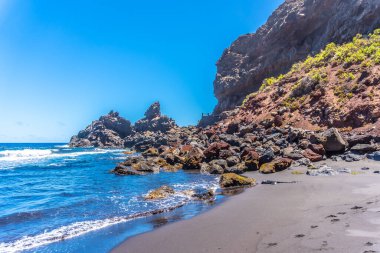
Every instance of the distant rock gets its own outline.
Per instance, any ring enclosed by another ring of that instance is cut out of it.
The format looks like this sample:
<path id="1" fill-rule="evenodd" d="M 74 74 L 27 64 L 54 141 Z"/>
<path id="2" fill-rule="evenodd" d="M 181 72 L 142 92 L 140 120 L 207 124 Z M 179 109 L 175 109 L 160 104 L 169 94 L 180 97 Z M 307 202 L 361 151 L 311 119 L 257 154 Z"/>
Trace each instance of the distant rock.
<path id="1" fill-rule="evenodd" d="M 132 125 L 130 121 L 120 117 L 118 112 L 111 111 L 109 114 L 102 116 L 97 120 L 93 121 L 86 129 L 81 131 L 76 135 L 71 138 L 69 145 L 72 147 L 96 147 L 119 148 L 127 147 L 130 148 L 134 147 L 139 151 L 144 151 L 152 147 L 157 147 L 168 144 L 170 139 L 164 134 L 177 127 L 175 121 L 168 117 L 161 114 L 159 102 L 155 102 L 146 110 L 144 118 L 136 122 L 134 126 Z"/>
<path id="2" fill-rule="evenodd" d="M 72 147 L 86 147 L 90 146 L 99 147 L 124 147 L 124 142 L 123 138 L 133 133 L 131 122 L 119 116 L 120 115 L 116 112 L 111 111 L 108 115 L 102 116 L 97 120 L 94 121 L 77 135 L 72 137 L 69 145 Z"/>
<path id="3" fill-rule="evenodd" d="M 166 116 L 162 115 L 161 114 L 160 107 L 160 103 L 158 102 L 154 102 L 148 109 L 145 113 L 145 118 L 142 119 L 136 122 L 134 128 L 136 132 L 144 132 L 148 131 L 155 132 L 160 132 L 165 133 L 169 131 L 171 129 L 176 127 L 175 121 Z"/>
<path id="4" fill-rule="evenodd" d="M 147 110 L 144 115 L 148 119 L 153 119 L 157 117 L 160 117 L 161 115 L 160 103 L 158 102 L 154 102 Z"/>

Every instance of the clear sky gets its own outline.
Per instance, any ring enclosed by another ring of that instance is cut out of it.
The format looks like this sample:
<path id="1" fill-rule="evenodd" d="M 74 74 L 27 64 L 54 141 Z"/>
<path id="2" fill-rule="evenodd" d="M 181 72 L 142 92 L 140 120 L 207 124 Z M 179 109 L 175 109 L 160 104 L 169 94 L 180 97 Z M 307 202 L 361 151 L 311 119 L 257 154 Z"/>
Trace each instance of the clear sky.
<path id="1" fill-rule="evenodd" d="M 64 0 L 0 0 L 0 142 L 67 142 L 71 136 L 87 125 L 93 120 L 113 109 L 133 122 L 142 117 L 145 110 L 153 102 L 159 99 L 163 112 L 176 120 L 179 125 L 197 124 L 202 112 L 211 112 L 216 103 L 213 93 L 213 82 L 216 71 L 215 64 L 225 48 L 240 35 L 254 31 L 265 22 L 269 15 L 283 0 Z"/>

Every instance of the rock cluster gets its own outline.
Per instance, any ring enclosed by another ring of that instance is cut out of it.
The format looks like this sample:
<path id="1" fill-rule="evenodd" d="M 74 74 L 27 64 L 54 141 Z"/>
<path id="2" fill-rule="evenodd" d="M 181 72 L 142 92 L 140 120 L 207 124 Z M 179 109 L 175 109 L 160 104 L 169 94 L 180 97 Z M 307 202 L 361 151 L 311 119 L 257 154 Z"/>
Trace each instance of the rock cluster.
<path id="1" fill-rule="evenodd" d="M 124 142 L 123 138 L 132 134 L 133 133 L 133 129 L 131 125 L 131 122 L 119 116 L 120 115 L 116 112 L 111 111 L 108 115 L 102 116 L 97 120 L 94 121 L 77 135 L 72 137 L 70 141 L 70 146 L 75 147 L 84 147 L 88 146 L 103 147 L 124 147 Z"/>
<path id="2" fill-rule="evenodd" d="M 175 122 L 173 120 L 166 116 L 161 115 L 160 107 L 160 103 L 159 102 L 155 102 L 155 103 L 151 105 L 145 113 L 145 118 L 142 119 L 136 122 L 134 126 L 135 131 L 140 133 L 149 131 L 152 132 L 160 132 L 165 133 L 176 126 Z"/>
<path id="3" fill-rule="evenodd" d="M 217 114 L 240 105 L 246 95 L 258 90 L 262 82 L 265 78 L 287 72 L 294 63 L 305 59 L 308 55 L 317 53 L 329 43 L 334 42 L 340 44 L 348 41 L 357 34 L 367 34 L 380 26 L 380 2 L 376 0 L 307 0 L 303 1 L 297 0 L 287 0 L 270 16 L 267 22 L 254 33 L 241 36 L 225 51 L 217 63 L 217 73 L 214 83 L 214 93 L 218 100 L 218 104 L 213 112 Z"/>
<path id="4" fill-rule="evenodd" d="M 198 128 L 179 128 L 168 135 L 172 137 L 176 136 L 177 140 L 169 144 L 162 145 L 156 148 L 152 147 L 139 154 L 131 156 L 117 166 L 112 172 L 119 175 L 139 175 L 143 173 L 157 173 L 161 171 L 174 172 L 180 169 L 187 170 L 196 170 L 201 173 L 214 174 L 241 174 L 247 171 L 258 171 L 265 174 L 278 172 L 289 168 L 292 164 L 303 165 L 309 165 L 313 162 L 320 161 L 332 156 L 349 161 L 351 156 L 357 156 L 380 149 L 376 142 L 380 140 L 377 136 L 342 133 L 334 128 L 318 131 L 313 131 L 289 127 L 274 127 L 268 128 L 253 123 L 237 125 L 233 122 L 227 124 L 223 123 L 202 129 Z"/>
<path id="5" fill-rule="evenodd" d="M 120 148 L 137 146 L 135 149 L 142 150 L 152 145 L 152 143 L 168 143 L 165 133 L 177 127 L 173 119 L 161 114 L 160 103 L 156 102 L 147 109 L 144 118 L 136 122 L 133 126 L 130 121 L 125 119 L 119 115 L 119 113 L 111 111 L 108 115 L 102 116 L 97 120 L 93 121 L 86 129 L 81 131 L 75 136 L 71 138 L 69 145 L 73 147 L 87 147 L 91 146 L 98 147 L 105 147 Z"/>

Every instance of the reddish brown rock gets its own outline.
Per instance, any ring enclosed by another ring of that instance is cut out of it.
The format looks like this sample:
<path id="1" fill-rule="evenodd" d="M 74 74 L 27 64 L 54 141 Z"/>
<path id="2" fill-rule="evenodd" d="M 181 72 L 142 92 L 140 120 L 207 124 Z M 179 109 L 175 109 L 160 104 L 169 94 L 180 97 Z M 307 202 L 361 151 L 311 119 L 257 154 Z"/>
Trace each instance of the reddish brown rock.
<path id="1" fill-rule="evenodd" d="M 324 154 L 325 156 L 325 150 L 322 144 L 310 144 L 309 147 L 309 149 L 313 151 L 313 152 L 323 156 Z"/>
<path id="2" fill-rule="evenodd" d="M 210 160 L 219 158 L 220 153 L 222 150 L 226 150 L 229 149 L 230 145 L 228 143 L 224 142 L 215 142 L 211 144 L 210 144 L 208 148 L 204 151 L 204 156 L 208 159 Z"/>
<path id="3" fill-rule="evenodd" d="M 278 172 L 286 169 L 290 167 L 293 161 L 293 160 L 286 158 L 278 158 L 273 161 L 269 163 L 264 163 L 266 164 L 261 165 L 260 170 L 261 173 L 265 174 Z"/>
<path id="4" fill-rule="evenodd" d="M 200 148 L 196 147 L 192 147 L 184 159 L 183 165 L 183 169 L 186 170 L 192 170 L 196 169 L 197 170 L 201 169 L 201 165 L 205 158 L 204 154 Z"/>
<path id="5" fill-rule="evenodd" d="M 323 160 L 323 156 L 314 152 L 310 149 L 307 149 L 303 151 L 302 154 L 304 157 L 309 159 L 310 161 L 315 162 Z"/>

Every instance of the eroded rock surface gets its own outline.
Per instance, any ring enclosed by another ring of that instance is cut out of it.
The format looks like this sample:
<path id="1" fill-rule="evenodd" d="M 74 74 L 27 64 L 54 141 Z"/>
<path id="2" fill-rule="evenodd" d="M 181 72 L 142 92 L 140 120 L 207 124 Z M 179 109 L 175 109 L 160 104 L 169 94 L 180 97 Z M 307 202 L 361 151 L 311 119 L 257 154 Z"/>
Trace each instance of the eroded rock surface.
<path id="1" fill-rule="evenodd" d="M 267 22 L 254 33 L 241 36 L 225 51 L 217 63 L 217 74 L 214 83 L 214 92 L 219 102 L 214 112 L 219 113 L 233 108 L 240 105 L 247 94 L 258 90 L 262 82 L 265 78 L 287 72 L 294 63 L 305 59 L 308 55 L 317 53 L 330 42 L 343 43 L 349 41 L 357 34 L 367 34 L 380 26 L 380 1 L 374 0 L 287 0 L 270 16 Z"/>

